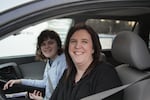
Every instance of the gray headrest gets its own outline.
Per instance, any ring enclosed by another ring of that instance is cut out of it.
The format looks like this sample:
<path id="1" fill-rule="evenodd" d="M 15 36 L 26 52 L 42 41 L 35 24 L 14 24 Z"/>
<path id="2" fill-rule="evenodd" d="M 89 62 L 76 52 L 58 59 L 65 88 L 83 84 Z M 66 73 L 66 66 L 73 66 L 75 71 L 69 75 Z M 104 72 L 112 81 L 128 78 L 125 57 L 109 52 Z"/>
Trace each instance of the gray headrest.
<path id="1" fill-rule="evenodd" d="M 136 34 L 132 32 L 127 31 L 123 31 L 119 33 L 118 34 L 115 38 L 112 45 L 112 54 L 114 58 L 118 61 L 122 63 L 126 63 L 131 65 L 132 66 L 138 68 L 136 69 L 144 70 L 150 68 L 150 55 L 147 47 L 146 46 L 145 42 Z"/>

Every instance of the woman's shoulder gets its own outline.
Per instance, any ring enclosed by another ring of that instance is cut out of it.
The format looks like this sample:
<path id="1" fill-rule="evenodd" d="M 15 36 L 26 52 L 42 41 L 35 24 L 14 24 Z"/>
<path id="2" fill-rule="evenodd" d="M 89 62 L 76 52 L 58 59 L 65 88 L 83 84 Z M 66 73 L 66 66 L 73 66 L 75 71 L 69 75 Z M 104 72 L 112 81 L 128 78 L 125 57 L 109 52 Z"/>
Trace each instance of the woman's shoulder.
<path id="1" fill-rule="evenodd" d="M 115 67 L 111 64 L 107 62 L 98 62 L 96 65 L 95 70 L 96 68 L 96 71 L 104 72 L 108 73 L 111 72 L 115 72 Z"/>
<path id="2" fill-rule="evenodd" d="M 57 60 L 62 61 L 67 60 L 65 58 L 65 54 L 63 53 L 61 54 L 57 57 Z"/>
<path id="3" fill-rule="evenodd" d="M 101 66 L 101 68 L 114 68 L 114 66 L 108 62 L 103 61 L 101 62 L 97 62 L 97 66 Z"/>
<path id="4" fill-rule="evenodd" d="M 57 58 L 57 62 L 56 60 L 57 64 L 58 64 L 62 66 L 66 67 L 66 59 L 64 54 L 59 55 Z"/>
<path id="5" fill-rule="evenodd" d="M 115 68 L 112 64 L 105 62 L 100 62 L 102 63 L 98 63 L 95 69 L 95 75 L 99 77 L 102 76 L 103 76 L 103 78 L 111 80 L 115 82 L 121 83 L 117 72 L 115 69 Z"/>
<path id="6" fill-rule="evenodd" d="M 59 55 L 59 58 L 65 58 L 65 54 L 63 53 Z"/>

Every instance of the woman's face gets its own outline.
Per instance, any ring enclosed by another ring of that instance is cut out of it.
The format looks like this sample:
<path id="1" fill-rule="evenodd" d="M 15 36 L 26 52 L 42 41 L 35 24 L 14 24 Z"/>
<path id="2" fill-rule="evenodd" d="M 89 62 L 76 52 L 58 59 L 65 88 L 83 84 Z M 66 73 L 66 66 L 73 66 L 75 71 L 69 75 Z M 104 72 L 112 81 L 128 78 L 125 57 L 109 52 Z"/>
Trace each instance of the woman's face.
<path id="1" fill-rule="evenodd" d="M 58 48 L 56 40 L 52 39 L 48 39 L 44 41 L 43 42 L 41 45 L 41 51 L 42 53 L 46 58 L 55 59 L 55 58 L 58 54 L 57 55 L 58 49 Z"/>
<path id="2" fill-rule="evenodd" d="M 87 63 L 91 63 L 93 60 L 92 54 L 94 53 L 92 40 L 90 35 L 86 30 L 82 29 L 77 31 L 72 35 L 71 39 L 70 37 L 69 48 L 69 53 L 72 59 L 76 66 L 77 65 L 82 65 Z"/>

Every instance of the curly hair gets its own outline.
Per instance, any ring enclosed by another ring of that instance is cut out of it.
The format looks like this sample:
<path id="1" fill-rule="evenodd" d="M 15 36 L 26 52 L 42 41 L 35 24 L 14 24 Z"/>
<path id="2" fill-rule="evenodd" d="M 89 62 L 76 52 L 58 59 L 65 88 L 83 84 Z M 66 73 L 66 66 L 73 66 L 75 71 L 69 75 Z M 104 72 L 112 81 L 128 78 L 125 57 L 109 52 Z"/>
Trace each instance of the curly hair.
<path id="1" fill-rule="evenodd" d="M 50 30 L 46 30 L 42 31 L 40 35 L 39 35 L 37 40 L 36 55 L 36 60 L 46 61 L 44 60 L 48 59 L 42 54 L 41 49 L 41 45 L 43 42 L 44 41 L 50 38 L 51 39 L 52 39 L 56 40 L 58 48 L 58 52 L 57 50 L 58 55 L 59 55 L 63 52 L 61 39 L 60 38 L 58 34 L 54 31 Z"/>

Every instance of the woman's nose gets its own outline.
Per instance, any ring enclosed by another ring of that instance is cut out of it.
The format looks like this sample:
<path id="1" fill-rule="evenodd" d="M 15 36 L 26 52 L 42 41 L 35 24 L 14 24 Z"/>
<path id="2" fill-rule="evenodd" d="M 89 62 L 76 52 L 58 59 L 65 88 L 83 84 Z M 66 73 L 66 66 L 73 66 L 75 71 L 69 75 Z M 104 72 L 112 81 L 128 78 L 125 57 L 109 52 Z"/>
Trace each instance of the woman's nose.
<path id="1" fill-rule="evenodd" d="M 47 44 L 46 43 L 45 48 L 49 48 L 51 46 Z"/>
<path id="2" fill-rule="evenodd" d="M 81 47 L 81 43 L 79 42 L 77 42 L 75 46 L 76 48 L 80 48 Z"/>

